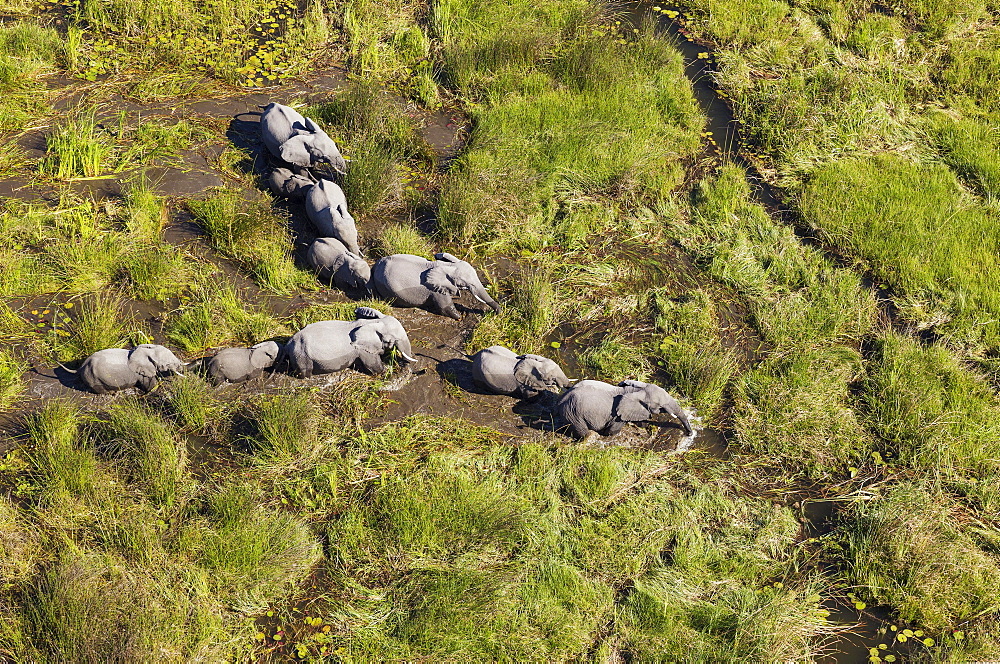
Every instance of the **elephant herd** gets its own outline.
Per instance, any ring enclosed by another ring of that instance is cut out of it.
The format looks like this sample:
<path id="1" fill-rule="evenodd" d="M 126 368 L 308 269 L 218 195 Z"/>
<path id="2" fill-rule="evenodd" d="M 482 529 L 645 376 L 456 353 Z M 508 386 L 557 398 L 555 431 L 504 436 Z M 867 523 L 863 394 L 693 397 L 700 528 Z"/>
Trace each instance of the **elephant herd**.
<path id="1" fill-rule="evenodd" d="M 320 127 L 288 106 L 272 103 L 263 108 L 260 125 L 264 144 L 271 154 L 292 168 L 276 167 L 269 176 L 270 186 L 280 195 L 304 199 L 306 213 L 320 236 L 307 250 L 307 259 L 320 276 L 342 289 L 366 290 L 399 306 L 420 307 L 451 318 L 462 318 L 452 299 L 464 290 L 497 312 L 501 307 L 487 292 L 472 265 L 448 253 L 437 253 L 433 260 L 406 254 L 387 256 L 370 266 L 361 254 L 355 222 L 349 212 L 344 192 L 331 177 L 346 175 L 348 164 L 333 141 Z M 282 368 L 301 378 L 353 368 L 376 374 L 384 372 L 386 360 L 397 352 L 403 362 L 417 363 L 406 331 L 398 319 L 369 307 L 357 307 L 354 321 L 330 320 L 311 323 L 294 334 L 283 346 L 271 340 L 246 348 L 229 348 L 186 365 L 163 345 L 143 344 L 132 350 L 108 348 L 89 355 L 73 373 L 97 394 L 134 387 L 150 391 L 159 378 L 195 365 L 215 383 L 240 382 L 261 374 L 265 370 Z M 474 383 L 490 392 L 531 400 L 546 392 L 562 393 L 556 402 L 556 413 L 571 432 L 582 438 L 591 434 L 616 435 L 627 423 L 647 421 L 655 414 L 666 413 L 678 419 L 688 438 L 695 434 L 688 415 L 666 391 L 656 385 L 628 380 L 616 385 L 593 380 L 571 381 L 555 361 L 535 354 L 518 355 L 502 346 L 492 346 L 471 356 Z"/>

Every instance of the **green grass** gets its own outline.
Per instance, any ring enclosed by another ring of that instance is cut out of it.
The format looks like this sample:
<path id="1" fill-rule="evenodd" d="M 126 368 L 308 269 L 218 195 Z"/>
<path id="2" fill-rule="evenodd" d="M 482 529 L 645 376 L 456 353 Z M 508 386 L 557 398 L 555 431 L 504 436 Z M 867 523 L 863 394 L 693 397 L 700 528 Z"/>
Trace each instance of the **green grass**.
<path id="1" fill-rule="evenodd" d="M 21 360 L 11 353 L 0 349 L 0 412 L 8 409 L 15 405 L 19 397 L 25 389 L 23 374 L 26 368 Z"/>
<path id="2" fill-rule="evenodd" d="M 999 271 L 994 255 L 997 242 L 995 211 L 982 206 L 961 189 L 953 173 L 944 166 L 917 164 L 895 156 L 874 159 L 846 160 L 831 164 L 818 171 L 803 193 L 802 206 L 807 221 L 821 233 L 823 239 L 859 260 L 893 290 L 903 314 L 917 329 L 934 329 L 963 342 L 994 348 L 1000 341 L 1000 331 L 995 321 L 1000 307 L 995 295 Z"/>
<path id="3" fill-rule="evenodd" d="M 41 162 L 39 167 L 41 173 L 62 179 L 95 177 L 102 174 L 109 163 L 113 149 L 109 137 L 98 126 L 95 108 L 81 109 L 69 116 L 65 123 L 46 136 L 46 156 Z"/>
<path id="4" fill-rule="evenodd" d="M 769 460 L 771 464 L 815 478 L 832 478 L 847 472 L 848 466 L 856 465 L 869 456 L 874 444 L 852 407 L 850 386 L 861 375 L 861 360 L 857 352 L 849 348 L 836 346 L 787 357 L 772 357 L 742 376 L 733 386 L 734 398 L 733 424 L 739 449 L 746 454 Z"/>
<path id="5" fill-rule="evenodd" d="M 404 188 L 410 180 L 419 176 L 426 177 L 433 155 L 421 137 L 413 120 L 405 114 L 404 108 L 385 91 L 371 84 L 354 83 L 349 89 L 326 102 L 308 107 L 304 112 L 330 130 L 351 162 L 343 186 L 352 211 L 363 215 L 392 212 L 404 204 Z"/>
<path id="6" fill-rule="evenodd" d="M 277 217 L 269 202 L 261 198 L 248 200 L 238 191 L 230 189 L 215 189 L 205 200 L 192 200 L 187 203 L 196 223 L 204 229 L 213 248 L 233 259 L 263 287 L 276 293 L 287 294 L 298 288 L 311 286 L 314 281 L 310 275 L 295 266 L 291 256 L 291 240 L 286 221 Z"/>
<path id="7" fill-rule="evenodd" d="M 203 282 L 194 286 L 191 298 L 167 318 L 164 328 L 167 339 L 185 351 L 193 353 L 235 342 L 252 345 L 285 331 L 281 323 L 268 314 L 260 307 L 249 302 L 231 285 L 206 278 Z"/>
<path id="8" fill-rule="evenodd" d="M 1000 570 L 995 556 L 981 549 L 969 534 L 960 514 L 945 496 L 918 485 L 901 484 L 869 502 L 861 502 L 851 508 L 835 534 L 847 560 L 844 572 L 847 582 L 855 586 L 860 597 L 892 607 L 905 620 L 935 632 L 964 625 L 966 621 L 986 615 L 995 616 L 998 606 Z"/>
<path id="9" fill-rule="evenodd" d="M 171 426 L 150 409 L 135 399 L 113 404 L 97 430 L 103 452 L 121 463 L 126 477 L 143 488 L 153 503 L 169 507 L 181 499 L 188 481 L 186 448 Z"/>
<path id="10" fill-rule="evenodd" d="M 242 423 L 247 431 L 242 436 L 243 442 L 253 456 L 265 462 L 286 463 L 298 456 L 315 451 L 322 434 L 320 413 L 307 391 L 300 391 L 281 395 L 259 397 L 251 403 Z"/>
<path id="11" fill-rule="evenodd" d="M 57 31 L 51 27 L 42 27 L 33 22 L 23 21 L 13 21 L 0 26 L 0 90 L 3 94 L 3 100 L 0 104 L 0 136 L 22 131 L 34 119 L 44 114 L 49 108 L 40 77 L 53 72 L 62 54 L 62 41 Z"/>
<path id="12" fill-rule="evenodd" d="M 650 363 L 642 349 L 631 343 L 621 335 L 611 333 L 598 343 L 583 350 L 577 357 L 587 376 L 614 383 L 627 379 L 649 380 L 651 370 Z"/>
<path id="13" fill-rule="evenodd" d="M 887 451 L 901 463 L 925 473 L 931 479 L 966 497 L 980 509 L 991 511 L 1000 501 L 994 478 L 1000 477 L 1000 467 L 997 463 L 997 426 L 1000 402 L 990 384 L 967 368 L 942 344 L 921 345 L 913 340 L 893 333 L 885 333 L 878 338 L 865 380 L 865 404 L 871 426 L 885 443 Z"/>
<path id="14" fill-rule="evenodd" d="M 72 315 L 60 326 L 55 327 L 46 335 L 46 342 L 58 359 L 63 361 L 71 359 L 82 359 L 100 349 L 124 347 L 131 341 L 144 344 L 147 338 L 144 332 L 136 324 L 133 318 L 124 308 L 124 301 L 116 294 L 102 291 L 81 298 L 72 310 Z"/>
<path id="15" fill-rule="evenodd" d="M 80 430 L 85 416 L 77 408 L 67 403 L 53 401 L 26 419 L 27 431 L 32 444 L 31 457 L 34 473 L 38 479 L 43 491 L 42 495 L 57 503 L 63 494 L 78 495 L 88 493 L 97 481 L 97 460 L 91 448 L 80 444 Z"/>
<path id="16" fill-rule="evenodd" d="M 399 223 L 388 225 L 379 233 L 377 251 L 380 256 L 389 256 L 395 254 L 408 254 L 420 256 L 430 259 L 434 253 L 434 249 L 430 241 L 413 226 L 406 224 Z"/>
<path id="17" fill-rule="evenodd" d="M 662 199 L 681 183 L 683 159 L 693 157 L 703 121 L 683 76 L 680 57 L 673 47 L 644 30 L 623 44 L 593 19 L 586 4 L 568 1 L 539 7 L 527 4 L 445 2 L 435 6 L 430 19 L 443 43 L 447 75 L 462 94 L 481 103 L 472 107 L 475 124 L 469 147 L 458 159 L 441 187 L 440 232 L 453 240 L 487 242 L 500 246 L 534 249 L 558 241 L 555 226 L 578 201 L 599 200 L 609 209 Z"/>
<path id="18" fill-rule="evenodd" d="M 517 352 L 531 353 L 539 350 L 545 336 L 554 329 L 559 315 L 556 289 L 552 281 L 551 268 L 543 266 L 533 268 L 527 267 L 522 272 L 511 275 L 499 283 L 499 290 L 505 293 L 499 314 L 486 316 L 476 328 L 469 342 L 470 350 L 474 351 L 494 345 L 503 345 Z"/>
<path id="19" fill-rule="evenodd" d="M 184 428 L 201 431 L 217 426 L 223 407 L 212 399 L 212 386 L 202 377 L 189 370 L 183 377 L 169 382 L 166 387 L 168 412 L 172 415 L 179 426 Z"/>

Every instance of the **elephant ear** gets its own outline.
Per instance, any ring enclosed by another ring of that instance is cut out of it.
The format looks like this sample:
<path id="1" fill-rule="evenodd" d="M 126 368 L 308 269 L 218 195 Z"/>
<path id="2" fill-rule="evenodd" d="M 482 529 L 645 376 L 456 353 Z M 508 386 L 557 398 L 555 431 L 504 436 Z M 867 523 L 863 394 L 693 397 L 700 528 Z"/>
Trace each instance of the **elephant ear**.
<path id="1" fill-rule="evenodd" d="M 433 266 L 421 275 L 421 280 L 426 287 L 434 292 L 448 294 L 453 296 L 459 294 L 459 288 L 453 283 L 448 269 L 442 266 Z"/>
<path id="2" fill-rule="evenodd" d="M 615 398 L 613 408 L 613 414 L 616 419 L 625 422 L 636 422 L 648 420 L 651 415 L 646 405 L 643 401 L 643 393 L 639 391 L 623 393 Z"/>
<path id="3" fill-rule="evenodd" d="M 356 319 L 377 319 L 384 318 L 386 315 L 373 308 L 369 307 L 358 307 L 355 311 L 355 315 Z"/>
<path id="4" fill-rule="evenodd" d="M 434 255 L 435 260 L 456 263 L 463 262 L 453 255 L 449 253 L 445 252 L 441 252 Z"/>
<path id="5" fill-rule="evenodd" d="M 648 384 L 640 381 L 634 380 L 624 380 L 617 385 L 624 388 L 628 391 L 642 390 L 646 388 Z"/>
<path id="6" fill-rule="evenodd" d="M 279 149 L 281 160 L 301 166 L 307 166 L 311 164 L 309 158 L 310 154 L 309 146 L 312 140 L 312 134 L 300 134 L 290 138 L 282 144 Z"/>
<path id="7" fill-rule="evenodd" d="M 138 347 L 129 353 L 127 364 L 128 368 L 138 375 L 145 378 L 155 378 L 158 372 L 154 362 L 150 356 L 148 349 Z"/>
<path id="8" fill-rule="evenodd" d="M 537 391 L 537 385 L 542 382 L 543 376 L 541 370 L 541 365 L 536 358 L 538 356 L 526 355 L 516 363 L 514 370 L 514 376 L 515 380 L 519 386 L 535 391 Z"/>
<path id="9" fill-rule="evenodd" d="M 376 325 L 366 324 L 362 324 L 354 328 L 351 333 L 352 345 L 359 350 L 376 355 L 381 355 L 384 350 L 384 344 L 381 336 L 376 328 Z"/>

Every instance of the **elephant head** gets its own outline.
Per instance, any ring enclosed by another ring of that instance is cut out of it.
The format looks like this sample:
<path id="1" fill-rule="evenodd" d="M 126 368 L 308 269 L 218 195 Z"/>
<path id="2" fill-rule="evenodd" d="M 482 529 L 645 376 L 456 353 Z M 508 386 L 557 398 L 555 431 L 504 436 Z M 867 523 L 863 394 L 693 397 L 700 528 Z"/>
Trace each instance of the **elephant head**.
<path id="1" fill-rule="evenodd" d="M 500 305 L 490 296 L 481 282 L 475 269 L 470 263 L 461 260 L 449 253 L 439 253 L 434 256 L 435 260 L 432 265 L 422 276 L 422 282 L 429 289 L 434 292 L 447 294 L 453 297 L 459 295 L 462 290 L 468 290 L 476 300 L 491 307 L 496 312 L 500 312 Z"/>
<path id="2" fill-rule="evenodd" d="M 401 323 L 395 317 L 386 315 L 369 307 L 358 307 L 355 312 L 358 324 L 351 333 L 352 345 L 359 350 L 370 354 L 379 356 L 393 349 L 398 350 L 404 359 L 410 363 L 414 363 L 418 360 L 412 356 L 412 349 L 407 334 Z"/>
<path id="3" fill-rule="evenodd" d="M 658 386 L 637 381 L 624 381 L 618 385 L 623 389 L 623 393 L 615 398 L 613 409 L 613 418 L 623 422 L 634 422 L 647 421 L 652 414 L 669 413 L 680 421 L 687 435 L 691 435 L 693 430 L 687 415 L 674 398 L 665 390 Z"/>
<path id="4" fill-rule="evenodd" d="M 185 365 L 168 349 L 161 345 L 143 344 L 129 352 L 127 363 L 128 368 L 141 377 L 148 380 L 170 373 L 180 374 Z"/>
<path id="5" fill-rule="evenodd" d="M 360 256 L 352 252 L 348 251 L 344 254 L 345 258 L 338 275 L 340 281 L 355 289 L 368 289 L 371 278 L 371 266 Z"/>
<path id="6" fill-rule="evenodd" d="M 252 366 L 256 369 L 263 369 L 268 368 L 274 365 L 280 352 L 280 345 L 273 341 L 266 341 L 250 347 L 249 359 Z"/>
<path id="7" fill-rule="evenodd" d="M 272 190 L 275 194 L 289 198 L 298 199 L 304 197 L 309 188 L 315 184 L 315 180 L 311 178 L 308 174 L 297 174 L 288 169 L 282 168 L 275 168 L 269 177 L 268 182 Z"/>
<path id="8" fill-rule="evenodd" d="M 572 382 L 565 374 L 556 362 L 546 357 L 530 354 L 520 356 L 514 368 L 514 377 L 523 394 L 530 397 L 545 391 L 557 392 L 566 387 L 570 386 Z"/>

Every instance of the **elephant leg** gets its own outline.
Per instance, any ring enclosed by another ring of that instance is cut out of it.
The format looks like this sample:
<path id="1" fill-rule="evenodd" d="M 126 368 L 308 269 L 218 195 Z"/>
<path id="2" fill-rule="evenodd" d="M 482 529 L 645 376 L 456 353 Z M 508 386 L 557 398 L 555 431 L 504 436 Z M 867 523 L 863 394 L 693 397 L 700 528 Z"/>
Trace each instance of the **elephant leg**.
<path id="1" fill-rule="evenodd" d="M 583 439 L 587 437 L 591 432 L 590 428 L 583 422 L 574 418 L 569 420 L 570 427 L 577 438 Z"/>
<path id="2" fill-rule="evenodd" d="M 88 383 L 88 387 L 96 394 L 101 395 L 108 394 L 108 391 L 102 383 L 98 381 L 92 383 Z"/>
<path id="3" fill-rule="evenodd" d="M 385 369 L 385 365 L 380 356 L 373 353 L 362 352 L 358 353 L 358 359 L 366 371 L 374 375 L 382 373 Z"/>
<path id="4" fill-rule="evenodd" d="M 313 373 L 314 363 L 309 357 L 295 357 L 293 360 L 294 368 L 300 379 L 310 379 Z"/>
<path id="5" fill-rule="evenodd" d="M 137 381 L 137 386 L 144 392 L 149 392 L 155 387 L 157 382 L 155 377 L 140 377 Z"/>
<path id="6" fill-rule="evenodd" d="M 603 431 L 602 434 L 606 436 L 614 436 L 618 434 L 624 427 L 626 423 L 618 420 L 614 420 L 609 423 Z"/>
<path id="7" fill-rule="evenodd" d="M 435 293 L 431 295 L 431 300 L 434 306 L 442 315 L 447 316 L 456 320 L 460 320 L 461 316 L 454 304 L 452 297 L 449 295 L 441 293 Z"/>

